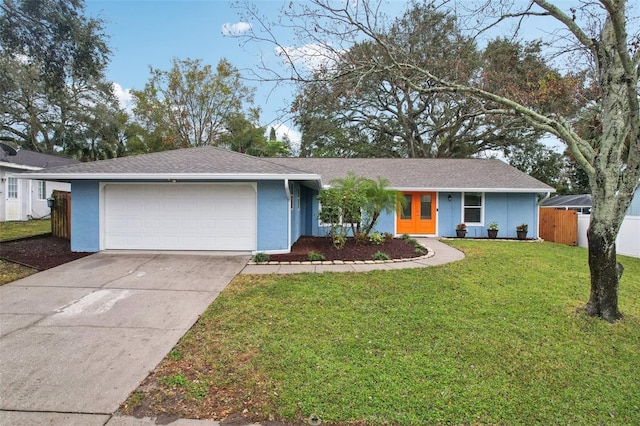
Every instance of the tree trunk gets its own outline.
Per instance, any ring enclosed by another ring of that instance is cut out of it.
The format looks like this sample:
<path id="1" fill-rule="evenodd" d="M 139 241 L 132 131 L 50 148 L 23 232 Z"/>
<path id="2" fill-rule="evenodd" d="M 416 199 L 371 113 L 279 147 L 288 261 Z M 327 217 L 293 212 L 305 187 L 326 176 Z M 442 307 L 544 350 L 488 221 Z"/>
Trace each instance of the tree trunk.
<path id="1" fill-rule="evenodd" d="M 599 317 L 612 323 L 621 318 L 622 315 L 618 308 L 618 292 L 619 282 L 623 269 L 622 265 L 617 262 L 616 253 L 615 234 L 607 233 L 603 235 L 596 230 L 604 228 L 597 223 L 591 223 L 587 233 L 589 244 L 589 264 L 591 275 L 591 288 L 590 297 L 585 309 L 587 315 Z"/>

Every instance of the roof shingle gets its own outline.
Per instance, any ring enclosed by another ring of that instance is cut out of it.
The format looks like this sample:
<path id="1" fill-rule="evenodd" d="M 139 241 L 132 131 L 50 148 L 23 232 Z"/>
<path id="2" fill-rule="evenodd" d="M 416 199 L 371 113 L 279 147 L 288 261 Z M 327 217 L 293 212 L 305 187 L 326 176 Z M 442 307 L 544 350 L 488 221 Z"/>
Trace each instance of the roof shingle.
<path id="1" fill-rule="evenodd" d="M 280 164 L 320 174 L 325 185 L 333 179 L 342 178 L 349 172 L 365 177 L 374 179 L 381 176 L 390 180 L 392 187 L 401 189 L 408 188 L 441 189 L 483 189 L 530 189 L 542 192 L 553 191 L 552 188 L 515 168 L 497 159 L 387 159 L 378 158 L 372 159 L 349 158 L 274 158 L 270 160 Z"/>
<path id="2" fill-rule="evenodd" d="M 80 163 L 78 160 L 60 156 L 40 153 L 24 149 L 18 149 L 16 155 L 10 156 L 4 151 L 0 149 L 0 161 L 3 162 L 33 167 L 44 168 L 42 169 Z"/>
<path id="3" fill-rule="evenodd" d="M 317 158 L 259 158 L 214 147 L 196 147 L 93 162 L 62 166 L 47 170 L 48 175 L 73 179 L 73 175 L 104 175 L 115 176 L 122 175 L 123 179 L 133 179 L 137 176 L 160 174 L 164 176 L 178 174 L 184 177 L 191 174 L 204 176 L 225 175 L 265 176 L 272 175 L 285 176 L 289 175 L 304 176 L 320 175 L 325 186 L 333 179 L 345 177 L 348 172 L 374 179 L 380 176 L 388 178 L 393 188 L 402 189 L 447 190 L 487 190 L 491 191 L 508 190 L 543 192 L 554 191 L 550 187 L 505 163 L 494 159 L 407 159 Z"/>

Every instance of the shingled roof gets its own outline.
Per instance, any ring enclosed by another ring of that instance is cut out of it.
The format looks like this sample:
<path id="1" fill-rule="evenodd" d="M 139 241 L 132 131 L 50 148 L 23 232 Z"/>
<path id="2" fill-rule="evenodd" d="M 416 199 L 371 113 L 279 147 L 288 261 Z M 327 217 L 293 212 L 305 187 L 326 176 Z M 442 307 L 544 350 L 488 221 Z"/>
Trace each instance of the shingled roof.
<path id="1" fill-rule="evenodd" d="M 349 171 L 359 176 L 375 179 L 379 176 L 389 179 L 393 188 L 400 189 L 411 189 L 450 190 L 506 191 L 555 192 L 553 188 L 499 160 L 495 159 L 391 159 L 376 158 L 372 159 L 346 158 L 274 158 L 270 161 L 322 175 L 323 184 L 327 185 L 333 179 L 345 177 Z"/>
<path id="2" fill-rule="evenodd" d="M 0 149 L 0 162 L 7 163 L 18 166 L 26 166 L 30 168 L 36 168 L 43 169 L 78 163 L 80 162 L 77 160 L 61 156 L 40 153 L 24 149 L 18 149 L 16 155 L 9 155 L 4 151 Z"/>
<path id="3" fill-rule="evenodd" d="M 283 176 L 290 175 L 302 177 L 314 178 L 313 173 L 299 170 L 292 167 L 275 163 L 266 159 L 247 155 L 214 147 L 207 146 L 159 152 L 70 165 L 53 168 L 46 171 L 47 176 L 60 179 L 117 179 L 156 178 L 177 176 L 183 178 L 205 178 L 243 176 L 247 177 L 270 176 Z M 34 171 L 34 175 L 41 174 Z"/>
<path id="4" fill-rule="evenodd" d="M 318 158 L 259 158 L 213 147 L 198 147 L 64 166 L 49 169 L 44 173 L 33 173 L 41 178 L 65 180 L 82 179 L 111 179 L 124 180 L 174 178 L 199 180 L 231 178 L 250 179 L 286 178 L 304 180 L 320 180 L 327 186 L 331 180 L 344 177 L 349 172 L 369 178 L 385 177 L 391 181 L 391 187 L 398 189 L 413 189 L 461 191 L 466 190 L 488 191 L 553 192 L 552 188 L 499 160 L 491 159 L 388 159 Z"/>

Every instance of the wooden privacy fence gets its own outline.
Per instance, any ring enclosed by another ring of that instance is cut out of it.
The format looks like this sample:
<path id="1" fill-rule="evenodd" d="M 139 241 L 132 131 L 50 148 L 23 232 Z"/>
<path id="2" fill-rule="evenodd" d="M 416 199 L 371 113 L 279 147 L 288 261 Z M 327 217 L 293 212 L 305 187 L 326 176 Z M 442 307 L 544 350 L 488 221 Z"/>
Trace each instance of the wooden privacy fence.
<path id="1" fill-rule="evenodd" d="M 55 237 L 70 239 L 71 233 L 71 192 L 54 190 L 52 196 L 54 203 L 51 212 L 52 235 Z"/>
<path id="2" fill-rule="evenodd" d="M 577 212 L 572 210 L 558 210 L 551 208 L 539 208 L 540 214 L 539 237 L 547 241 L 573 246 L 577 246 L 578 242 L 578 227 Z"/>

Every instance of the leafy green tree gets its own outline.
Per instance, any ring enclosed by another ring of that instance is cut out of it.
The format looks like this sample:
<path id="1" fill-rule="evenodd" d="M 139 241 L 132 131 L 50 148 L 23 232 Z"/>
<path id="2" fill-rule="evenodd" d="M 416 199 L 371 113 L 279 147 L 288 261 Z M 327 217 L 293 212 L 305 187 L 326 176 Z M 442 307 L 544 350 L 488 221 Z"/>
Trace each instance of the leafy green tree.
<path id="1" fill-rule="evenodd" d="M 550 67 L 541 55 L 541 46 L 538 42 L 520 43 L 500 38 L 490 42 L 482 52 L 478 50 L 472 37 L 463 34 L 454 16 L 437 10 L 430 5 L 413 3 L 404 15 L 396 20 L 388 29 L 377 34 L 386 44 L 382 47 L 374 41 L 359 41 L 339 57 L 335 66 L 317 70 L 312 78 L 303 82 L 293 107 L 296 123 L 303 132 L 301 154 L 306 156 L 403 157 L 469 157 L 490 150 L 501 150 L 525 144 L 535 144 L 543 132 L 530 128 L 522 118 L 485 115 L 485 105 L 458 94 L 420 91 L 415 85 L 429 86 L 431 82 L 421 74 L 407 69 L 401 71 L 390 66 L 386 49 L 402 53 L 402 61 L 429 66 L 453 81 L 469 84 L 476 79 L 483 85 L 519 93 L 546 109 L 559 106 L 573 112 L 583 104 L 585 96 L 570 96 L 581 89 L 584 78 L 584 74 L 562 76 Z M 377 67 L 356 67 L 363 62 L 375 63 Z"/>
<path id="2" fill-rule="evenodd" d="M 84 0 L 4 0 L 0 6 L 0 42 L 3 54 L 16 58 L 20 57 L 36 68 L 35 73 L 47 89 L 57 91 L 62 89 L 70 79 L 77 81 L 101 79 L 107 64 L 110 51 L 106 42 L 106 36 L 103 32 L 103 24 L 101 20 L 84 16 Z"/>
<path id="3" fill-rule="evenodd" d="M 231 130 L 238 130 L 241 120 L 246 120 L 244 106 L 253 102 L 254 89 L 246 86 L 242 83 L 239 71 L 223 58 L 214 70 L 210 65 L 203 65 L 200 59 L 174 59 L 172 68 L 168 71 L 151 68 L 151 77 L 142 91 L 132 91 L 134 105 L 133 112 L 138 123 L 154 138 L 160 138 L 163 143 L 153 145 L 170 149 L 194 146 L 219 145 L 221 136 Z M 237 146 L 241 148 L 244 141 L 236 141 Z M 242 122 L 244 130 L 248 128 Z"/>
<path id="4" fill-rule="evenodd" d="M 78 153 L 80 158 L 87 158 L 80 151 L 96 143 L 99 134 L 106 135 L 108 128 L 119 122 L 120 109 L 113 93 L 112 85 L 104 80 L 103 75 L 110 52 L 106 44 L 101 21 L 83 16 L 84 2 L 79 0 L 69 1 L 42 0 L 24 1 L 4 0 L 0 7 L 0 42 L 2 53 L 0 57 L 0 104 L 3 114 L 0 132 L 0 139 L 36 151 L 52 153 L 62 149 L 70 153 Z"/>
<path id="5" fill-rule="evenodd" d="M 507 159 L 509 164 L 537 179 L 558 190 L 564 185 L 563 178 L 563 173 L 565 162 L 563 155 L 547 147 L 539 142 L 526 144 L 507 151 Z"/>
<path id="6" fill-rule="evenodd" d="M 0 60 L 0 73 L 4 88 L 0 93 L 0 101 L 4 112 L 0 140 L 12 142 L 24 148 L 40 152 L 51 153 L 63 150 L 69 154 L 88 159 L 80 151 L 96 144 L 97 139 L 108 140 L 107 134 L 111 132 L 117 133 L 122 124 L 122 112 L 114 95 L 112 85 L 104 81 L 92 81 L 70 79 L 67 84 L 55 90 L 47 88 L 45 82 L 40 79 L 37 66 L 16 59 L 10 56 L 2 56 Z"/>

